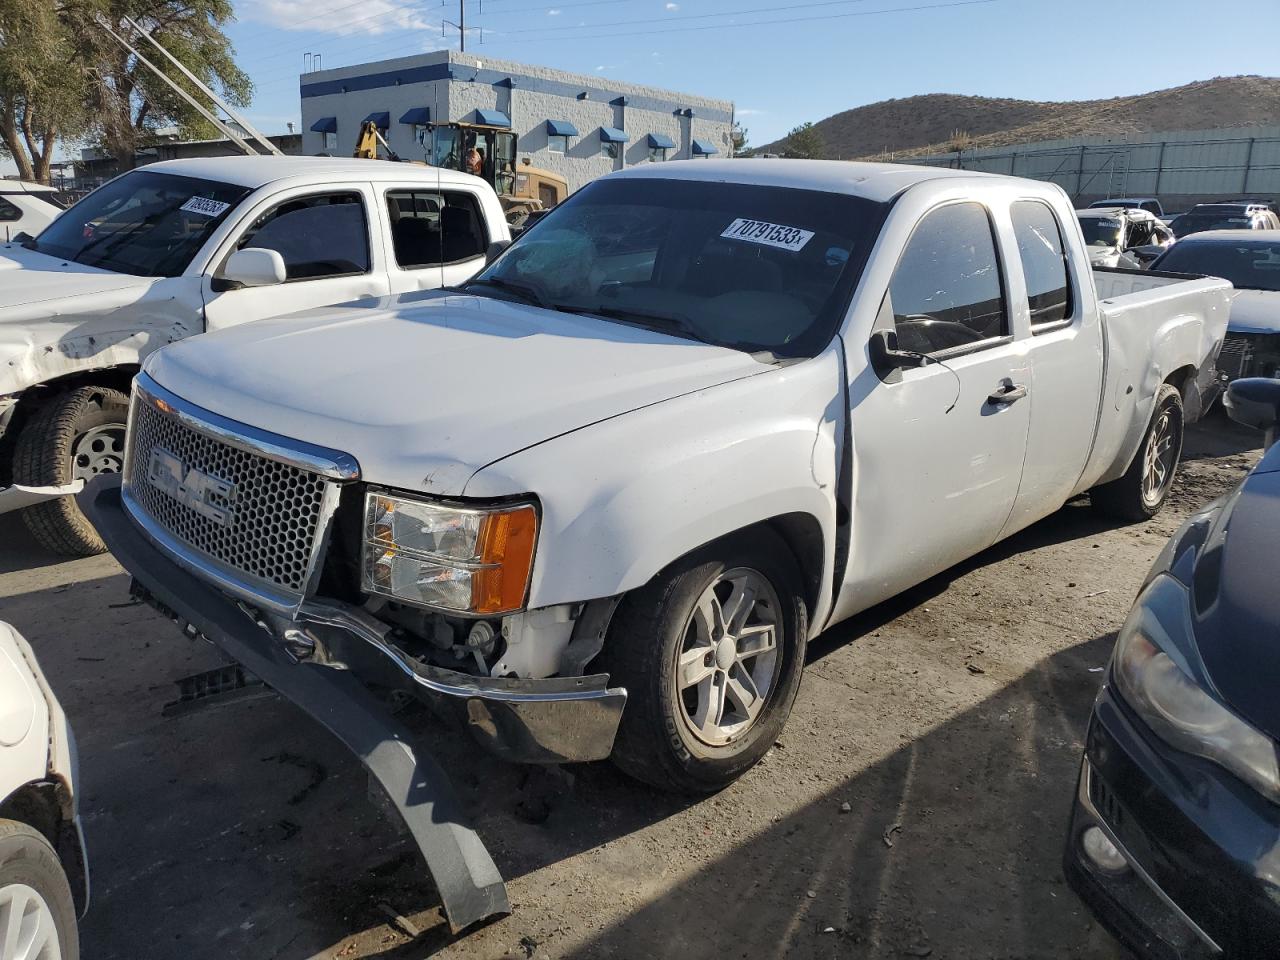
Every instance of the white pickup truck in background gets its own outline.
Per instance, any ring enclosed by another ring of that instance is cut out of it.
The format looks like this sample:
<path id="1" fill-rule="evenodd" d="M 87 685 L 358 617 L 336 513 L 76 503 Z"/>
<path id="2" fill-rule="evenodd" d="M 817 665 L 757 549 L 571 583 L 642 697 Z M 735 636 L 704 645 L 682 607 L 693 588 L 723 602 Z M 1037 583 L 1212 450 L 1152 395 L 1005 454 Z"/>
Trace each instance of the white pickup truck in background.
<path id="1" fill-rule="evenodd" d="M 489 248 L 509 242 L 508 226 L 494 191 L 480 179 L 450 170 L 369 160 L 258 156 L 169 161 L 129 172 L 90 194 L 33 238 L 0 246 L 0 512 L 24 508 L 27 525 L 46 548 L 69 555 L 100 552 L 101 542 L 69 496 L 88 478 L 121 469 L 129 383 L 148 353 L 174 340 L 300 309 L 439 287 L 463 281 L 483 266 Z"/>
<path id="2" fill-rule="evenodd" d="M 136 381 L 125 473 L 93 482 L 79 500 L 144 597 L 307 710 L 361 754 L 418 838 L 455 928 L 507 908 L 499 877 L 472 833 L 439 830 L 454 803 L 433 765 L 369 692 L 395 686 L 456 710 L 468 731 L 500 756 L 533 763 L 612 758 L 630 774 L 666 789 L 719 790 L 762 758 L 788 719 L 811 636 L 969 557 L 1089 491 L 1096 508 L 1128 520 L 1152 516 L 1163 503 L 1179 459 L 1185 421 L 1199 415 L 1226 327 L 1231 289 L 1226 281 L 1094 270 L 1068 197 L 1053 184 L 930 168 L 816 161 L 732 160 L 638 166 L 594 182 L 547 215 L 479 275 L 456 289 L 317 310 L 212 334 L 155 352 Z"/>

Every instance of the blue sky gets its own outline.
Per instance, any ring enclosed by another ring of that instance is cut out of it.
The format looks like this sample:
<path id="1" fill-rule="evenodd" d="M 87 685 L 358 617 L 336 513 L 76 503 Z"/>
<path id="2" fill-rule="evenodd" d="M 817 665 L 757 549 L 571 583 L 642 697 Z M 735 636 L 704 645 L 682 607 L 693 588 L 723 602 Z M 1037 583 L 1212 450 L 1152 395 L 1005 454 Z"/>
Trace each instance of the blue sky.
<path id="1" fill-rule="evenodd" d="M 483 38 L 469 30 L 468 48 L 477 53 L 733 100 L 755 146 L 779 137 L 796 124 L 883 99 L 939 92 L 1044 100 L 1070 100 L 1129 95 L 1223 75 L 1280 73 L 1275 39 L 1280 33 L 1280 0 L 809 0 L 572 0 L 466 0 L 468 26 L 483 27 Z M 287 121 L 300 121 L 298 78 L 305 52 L 322 53 L 325 68 L 409 55 L 458 43 L 455 29 L 442 39 L 441 20 L 458 20 L 458 0 L 236 0 L 238 19 L 229 29 L 240 62 L 258 87 L 248 116 L 267 133 L 284 132 Z M 0 173 L 14 170 L 11 163 L 0 157 Z"/>
<path id="2" fill-rule="evenodd" d="M 882 99 L 941 92 L 1047 100 L 1070 100 L 1129 95 L 1220 75 L 1280 73 L 1274 40 L 1280 31 L 1280 3 L 1275 0 L 1165 0 L 1133 3 L 1091 0 L 993 0 L 949 6 L 954 0 L 669 0 L 467 0 L 467 25 L 483 27 L 484 39 L 469 31 L 468 46 L 472 52 L 733 100 L 754 144 L 767 143 L 798 123 Z M 283 131 L 286 120 L 299 120 L 298 77 L 304 52 L 320 52 L 327 68 L 416 53 L 458 43 L 455 29 L 442 41 L 440 21 L 458 19 L 458 0 L 238 0 L 238 21 L 230 30 L 240 62 L 258 84 L 250 117 L 269 132 Z"/>

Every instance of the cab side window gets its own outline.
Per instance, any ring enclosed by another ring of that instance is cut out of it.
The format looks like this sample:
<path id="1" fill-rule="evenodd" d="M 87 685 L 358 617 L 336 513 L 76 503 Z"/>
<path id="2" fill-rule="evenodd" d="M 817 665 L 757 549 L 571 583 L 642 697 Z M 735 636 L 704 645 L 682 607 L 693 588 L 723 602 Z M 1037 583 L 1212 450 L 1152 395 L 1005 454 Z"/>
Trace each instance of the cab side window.
<path id="1" fill-rule="evenodd" d="M 1049 206 L 1039 201 L 1019 201 L 1012 204 L 1011 218 L 1027 290 L 1032 331 L 1036 333 L 1067 320 L 1073 311 L 1072 294 L 1062 233 L 1057 219 Z"/>
<path id="2" fill-rule="evenodd" d="M 237 244 L 237 250 L 249 247 L 276 250 L 285 262 L 288 281 L 316 279 L 363 274 L 370 272 L 370 260 L 368 227 L 363 200 L 359 194 L 354 192 L 316 195 L 287 200 L 258 218 Z"/>
<path id="3" fill-rule="evenodd" d="M 20 210 L 13 204 L 1 197 L 0 198 L 0 222 L 13 222 L 19 220 L 22 215 Z"/>
<path id="4" fill-rule="evenodd" d="M 1000 269 L 991 222 L 986 209 L 979 203 L 967 202 L 938 207 L 925 216 L 916 227 L 896 268 L 888 290 L 900 349 L 928 354 L 960 348 L 1009 335 L 1010 331 Z"/>
<path id="5" fill-rule="evenodd" d="M 489 240 L 475 195 L 462 191 L 396 190 L 387 193 L 387 202 L 396 262 L 403 268 L 413 268 L 454 264 L 486 255 Z"/>

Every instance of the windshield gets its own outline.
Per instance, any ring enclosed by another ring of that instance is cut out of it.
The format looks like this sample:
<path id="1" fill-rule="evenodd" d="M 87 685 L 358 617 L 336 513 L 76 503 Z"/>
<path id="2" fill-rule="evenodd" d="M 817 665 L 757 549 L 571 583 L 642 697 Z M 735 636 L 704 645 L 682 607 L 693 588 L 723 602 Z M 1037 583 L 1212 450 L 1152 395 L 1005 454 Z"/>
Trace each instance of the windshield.
<path id="1" fill-rule="evenodd" d="M 834 334 L 888 206 L 848 195 L 755 185 L 639 178 L 596 181 L 550 212 L 466 288 L 470 291 L 533 302 L 545 307 L 593 315 L 748 351 L 768 351 L 781 356 L 815 356 Z"/>
<path id="2" fill-rule="evenodd" d="M 1118 219 L 1091 216 L 1080 218 L 1080 222 L 1086 244 L 1091 246 L 1112 247 L 1119 247 L 1122 233 L 1122 222 Z"/>
<path id="3" fill-rule="evenodd" d="M 133 171 L 99 188 L 65 212 L 28 245 L 41 252 L 70 261 L 132 275 L 169 277 L 180 275 L 214 229 L 250 191 L 248 187 L 145 171 Z"/>
<path id="4" fill-rule="evenodd" d="M 1180 238 L 1194 233 L 1222 229 L 1251 229 L 1252 219 L 1248 216 L 1238 213 L 1234 215 L 1225 215 L 1221 213 L 1187 213 L 1177 218 L 1170 226 L 1176 237 Z"/>
<path id="5" fill-rule="evenodd" d="M 1156 263 L 1155 268 L 1164 271 L 1212 276 L 1228 280 L 1237 288 L 1271 291 L 1280 291 L 1280 243 L 1255 242 L 1231 243 L 1212 241 L 1193 242 L 1175 245 Z"/>

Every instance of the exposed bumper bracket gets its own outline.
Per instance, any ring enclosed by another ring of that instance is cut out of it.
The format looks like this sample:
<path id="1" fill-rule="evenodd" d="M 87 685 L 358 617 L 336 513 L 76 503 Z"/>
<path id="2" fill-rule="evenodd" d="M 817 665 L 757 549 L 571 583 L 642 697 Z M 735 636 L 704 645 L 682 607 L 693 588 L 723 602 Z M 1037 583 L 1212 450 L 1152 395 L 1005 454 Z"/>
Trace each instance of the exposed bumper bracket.
<path id="1" fill-rule="evenodd" d="M 390 716 L 379 700 L 350 672 L 291 660 L 274 638 L 209 586 L 177 566 L 150 544 L 128 517 L 121 503 L 118 476 L 103 476 L 82 493 L 77 500 L 112 552 L 158 604 L 196 629 L 229 656 L 317 720 L 356 753 L 386 791 L 421 850 L 441 898 L 450 926 L 455 933 L 481 920 L 511 912 L 502 877 L 479 836 L 468 825 L 447 777 L 429 754 L 417 748 L 409 731 Z"/>
<path id="2" fill-rule="evenodd" d="M 0 489 L 0 514 L 11 512 L 48 500 L 64 496 L 79 494 L 85 485 L 83 479 L 78 479 L 69 484 L 59 486 L 37 487 L 16 484 Z"/>

